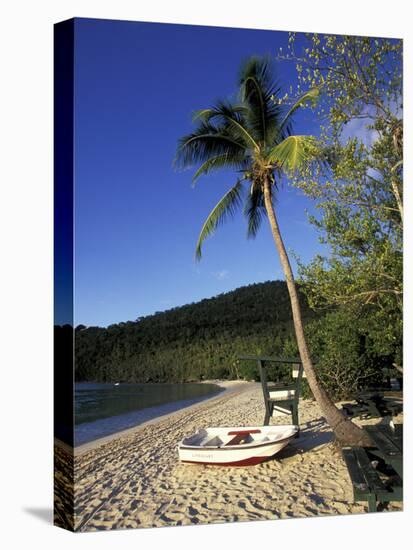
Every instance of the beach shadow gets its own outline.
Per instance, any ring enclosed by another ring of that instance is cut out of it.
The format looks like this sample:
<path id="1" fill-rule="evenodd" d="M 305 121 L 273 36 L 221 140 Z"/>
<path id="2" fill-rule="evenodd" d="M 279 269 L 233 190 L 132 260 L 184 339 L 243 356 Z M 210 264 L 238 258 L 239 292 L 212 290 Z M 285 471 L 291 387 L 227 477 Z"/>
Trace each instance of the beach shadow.
<path id="1" fill-rule="evenodd" d="M 278 454 L 279 458 L 289 458 L 297 455 L 301 455 L 305 452 L 311 451 L 333 442 L 335 439 L 334 433 L 330 430 L 326 431 L 327 430 L 320 431 L 314 428 L 325 426 L 324 420 L 319 421 L 314 421 L 306 425 L 307 427 L 301 430 L 299 436 L 293 440 L 283 449 Z M 311 423 L 311 429 L 309 427 Z"/>
<path id="2" fill-rule="evenodd" d="M 53 524 L 53 509 L 51 508 L 41 508 L 32 507 L 28 508 L 24 508 L 23 511 L 30 515 L 31 515 L 49 524 Z"/>
<path id="3" fill-rule="evenodd" d="M 314 493 L 311 493 L 309 496 L 310 500 L 316 504 L 317 506 L 324 505 L 325 503 L 325 499 L 321 496 Z"/>
<path id="4" fill-rule="evenodd" d="M 303 430 L 298 438 L 291 443 L 298 447 L 302 451 L 309 451 L 333 442 L 335 439 L 334 433 L 331 431 L 305 431 Z"/>
<path id="5" fill-rule="evenodd" d="M 303 425 L 302 431 L 308 430 L 310 429 L 321 428 L 321 427 L 326 425 L 326 420 L 322 417 L 320 417 L 320 418 L 309 421 L 304 424 Z"/>

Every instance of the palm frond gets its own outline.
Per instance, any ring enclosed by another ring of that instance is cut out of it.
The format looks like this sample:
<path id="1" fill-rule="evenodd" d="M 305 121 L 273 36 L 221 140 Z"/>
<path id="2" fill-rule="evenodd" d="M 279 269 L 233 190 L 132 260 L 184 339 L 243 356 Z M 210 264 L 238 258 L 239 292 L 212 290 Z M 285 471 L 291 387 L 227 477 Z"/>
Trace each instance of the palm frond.
<path id="1" fill-rule="evenodd" d="M 208 117 L 210 109 L 208 108 L 206 109 L 202 109 L 194 111 L 192 115 L 192 122 L 196 122 L 200 120 L 204 121 L 208 121 L 209 115 Z"/>
<path id="2" fill-rule="evenodd" d="M 213 114 L 222 109 L 232 116 L 234 118 L 238 118 L 241 113 L 245 112 L 245 108 L 243 105 L 233 104 L 228 101 L 224 101 L 220 100 L 222 101 L 218 101 L 216 106 L 209 108 L 202 109 L 194 111 L 192 117 L 192 121 L 195 122 L 200 121 L 207 122 L 211 119 Z"/>
<path id="3" fill-rule="evenodd" d="M 320 92 L 319 88 L 316 87 L 309 90 L 305 93 L 301 95 L 298 99 L 291 107 L 285 115 L 281 123 L 281 128 L 285 127 L 291 122 L 291 117 L 299 108 L 307 106 L 309 103 L 312 107 L 316 104 L 319 98 Z"/>
<path id="4" fill-rule="evenodd" d="M 295 171 L 305 164 L 317 158 L 318 149 L 316 145 L 316 139 L 312 136 L 297 135 L 293 136 L 290 136 L 283 140 L 282 142 L 271 149 L 267 156 L 268 162 L 279 166 L 292 172 Z"/>
<path id="5" fill-rule="evenodd" d="M 235 152 L 230 158 L 227 154 L 220 155 L 209 159 L 204 162 L 198 169 L 195 173 L 192 179 L 192 183 L 194 187 L 199 178 L 203 175 L 207 175 L 212 171 L 217 169 L 222 168 L 230 167 L 235 169 L 242 170 L 245 168 L 245 156 L 242 151 L 238 156 Z"/>
<path id="6" fill-rule="evenodd" d="M 280 121 L 282 114 L 281 107 L 272 98 L 279 95 L 280 91 L 279 87 L 275 82 L 269 58 L 251 57 L 242 65 L 239 77 L 240 93 L 241 100 L 247 107 L 246 121 L 249 128 L 255 139 L 264 143 L 280 141 Z"/>
<path id="7" fill-rule="evenodd" d="M 210 123 L 206 122 L 202 122 L 192 133 L 181 138 L 178 143 L 177 153 L 174 162 L 174 166 L 184 168 L 192 166 L 200 162 L 204 162 L 214 157 L 226 155 L 230 160 L 234 155 L 238 157 L 245 149 L 245 143 L 237 139 L 224 128 L 217 127 Z"/>
<path id="8" fill-rule="evenodd" d="M 243 115 L 247 112 L 244 106 L 238 105 L 234 105 L 227 101 L 219 101 L 217 105 L 209 109 L 204 109 L 196 113 L 195 120 L 200 119 L 205 122 L 215 124 L 224 130 L 226 134 L 230 135 L 236 140 L 245 143 L 246 147 L 249 147 L 253 149 L 258 149 L 258 145 L 251 134 L 247 129 Z"/>
<path id="9" fill-rule="evenodd" d="M 252 183 L 250 191 L 247 196 L 244 205 L 244 214 L 247 219 L 247 238 L 255 238 L 260 227 L 262 220 L 265 215 L 265 209 L 264 198 L 261 188 L 254 183 Z"/>
<path id="10" fill-rule="evenodd" d="M 215 232 L 216 228 L 224 222 L 229 216 L 233 216 L 242 203 L 242 184 L 241 180 L 238 180 L 234 187 L 231 188 L 216 205 L 207 218 L 201 230 L 196 247 L 196 258 L 199 260 L 202 256 L 202 246 L 205 239 Z"/>

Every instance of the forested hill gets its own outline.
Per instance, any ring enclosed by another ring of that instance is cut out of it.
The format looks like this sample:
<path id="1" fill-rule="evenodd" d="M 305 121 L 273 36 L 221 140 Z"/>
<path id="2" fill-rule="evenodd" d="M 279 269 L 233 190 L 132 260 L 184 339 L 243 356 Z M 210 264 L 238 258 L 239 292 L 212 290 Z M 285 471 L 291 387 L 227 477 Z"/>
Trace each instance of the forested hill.
<path id="1" fill-rule="evenodd" d="M 254 374 L 250 366 L 237 362 L 237 355 L 244 353 L 258 353 L 276 355 L 293 353 L 293 331 L 289 299 L 285 282 L 277 281 L 245 286 L 219 296 L 138 319 L 134 322 L 114 324 L 106 328 L 77 326 L 75 331 L 76 347 L 76 381 L 173 382 L 193 381 L 212 378 L 252 378 Z M 306 306 L 305 299 L 301 297 L 304 319 L 308 321 L 315 314 Z"/>

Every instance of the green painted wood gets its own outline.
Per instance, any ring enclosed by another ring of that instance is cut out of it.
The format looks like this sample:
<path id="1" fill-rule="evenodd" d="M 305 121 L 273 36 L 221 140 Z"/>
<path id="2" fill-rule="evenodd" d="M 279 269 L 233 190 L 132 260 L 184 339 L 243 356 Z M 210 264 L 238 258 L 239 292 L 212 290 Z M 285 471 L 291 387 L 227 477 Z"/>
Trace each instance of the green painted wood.
<path id="1" fill-rule="evenodd" d="M 377 447 L 371 448 L 370 452 L 375 455 L 384 460 L 385 463 L 391 466 L 402 480 L 403 478 L 403 424 L 395 425 L 394 431 L 390 426 L 385 425 L 367 426 L 365 428 L 368 433 Z"/>
<path id="2" fill-rule="evenodd" d="M 346 463 L 349 474 L 354 488 L 361 494 L 365 494 L 370 492 L 370 490 L 366 479 L 360 467 L 354 452 L 353 448 L 342 448 L 342 455 Z"/>
<path id="3" fill-rule="evenodd" d="M 383 453 L 385 455 L 389 457 L 397 457 L 402 455 L 402 450 L 398 447 L 396 443 L 393 439 L 393 435 L 382 426 L 365 426 L 365 429 L 375 444 Z"/>
<path id="4" fill-rule="evenodd" d="M 401 451 L 403 452 L 403 424 L 395 424 L 393 436 L 394 441 Z M 389 427 L 386 428 L 390 429 Z"/>
<path id="5" fill-rule="evenodd" d="M 369 512 L 373 513 L 377 512 L 377 502 L 376 497 L 373 493 L 373 495 L 369 495 L 367 498 Z"/>
<path id="6" fill-rule="evenodd" d="M 395 424 L 394 429 L 389 425 L 384 424 L 376 425 L 376 428 L 388 437 L 393 443 L 400 451 L 402 454 L 403 450 L 403 424 Z"/>
<path id="7" fill-rule="evenodd" d="M 261 383 L 265 406 L 264 425 L 269 425 L 270 419 L 274 411 L 279 408 L 289 410 L 292 417 L 292 423 L 299 426 L 298 406 L 301 388 L 301 382 L 304 372 L 301 360 L 296 358 L 279 358 L 260 356 L 247 355 L 238 357 L 241 360 L 253 360 L 257 361 Z M 266 362 L 291 364 L 296 371 L 291 370 L 291 383 L 279 382 L 268 382 L 265 364 Z M 294 390 L 294 394 L 291 398 L 279 397 L 281 398 L 270 397 L 270 391 L 279 391 L 282 390 Z"/>
<path id="8" fill-rule="evenodd" d="M 281 382 L 279 383 L 271 383 L 271 385 L 267 385 L 268 390 L 269 392 L 273 391 L 288 390 L 295 390 L 297 389 L 297 385 L 296 383 L 290 384 L 285 384 Z"/>
<path id="9" fill-rule="evenodd" d="M 368 409 L 368 412 L 369 416 L 375 418 L 383 416 L 377 405 L 374 401 L 369 400 L 367 401 L 366 401 Z"/>
<path id="10" fill-rule="evenodd" d="M 349 415 L 347 416 L 365 418 L 371 417 L 370 416 L 369 410 L 366 404 L 358 404 L 346 403 L 342 405 L 342 409 Z"/>
<path id="11" fill-rule="evenodd" d="M 369 512 L 377 512 L 377 502 L 390 502 L 403 500 L 403 486 L 402 479 L 397 475 L 392 476 L 384 483 L 371 465 L 370 460 L 364 448 L 360 447 L 348 447 L 342 449 L 342 455 L 345 461 L 353 487 L 353 495 L 355 501 L 366 501 L 368 504 Z"/>
<path id="12" fill-rule="evenodd" d="M 370 492 L 374 493 L 377 495 L 386 494 L 388 491 L 378 474 L 371 465 L 369 458 L 364 448 L 360 447 L 352 447 L 359 466 L 364 476 L 369 488 Z"/>

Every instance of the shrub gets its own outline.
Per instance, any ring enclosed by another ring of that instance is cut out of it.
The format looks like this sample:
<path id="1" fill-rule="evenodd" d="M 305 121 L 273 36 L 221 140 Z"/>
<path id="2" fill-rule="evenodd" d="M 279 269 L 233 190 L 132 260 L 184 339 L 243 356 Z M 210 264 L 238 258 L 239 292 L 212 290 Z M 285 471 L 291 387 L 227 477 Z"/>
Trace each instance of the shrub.
<path id="1" fill-rule="evenodd" d="M 366 346 L 367 338 L 358 319 L 350 310 L 338 310 L 328 314 L 323 318 L 311 324 L 308 328 L 308 338 L 317 374 L 326 391 L 333 399 L 338 400 L 352 397 L 356 392 L 379 378 L 383 365 Z"/>

